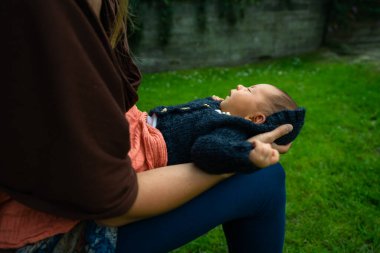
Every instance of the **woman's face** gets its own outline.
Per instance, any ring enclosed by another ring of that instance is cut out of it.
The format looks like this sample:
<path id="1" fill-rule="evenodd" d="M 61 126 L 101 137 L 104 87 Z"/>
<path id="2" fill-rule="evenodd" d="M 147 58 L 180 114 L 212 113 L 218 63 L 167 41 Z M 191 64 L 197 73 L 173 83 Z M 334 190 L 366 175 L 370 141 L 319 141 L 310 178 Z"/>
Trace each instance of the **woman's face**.
<path id="1" fill-rule="evenodd" d="M 99 19 L 100 15 L 100 12 L 102 4 L 102 0 L 87 0 L 89 4 L 90 5 L 97 16 Z"/>

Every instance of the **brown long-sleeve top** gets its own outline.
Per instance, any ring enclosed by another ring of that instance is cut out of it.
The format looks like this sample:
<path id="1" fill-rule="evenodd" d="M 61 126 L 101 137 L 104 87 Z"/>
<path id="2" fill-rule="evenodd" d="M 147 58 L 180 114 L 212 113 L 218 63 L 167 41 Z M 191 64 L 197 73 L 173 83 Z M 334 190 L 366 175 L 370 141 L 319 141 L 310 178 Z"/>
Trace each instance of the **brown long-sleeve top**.
<path id="1" fill-rule="evenodd" d="M 138 100 L 136 92 L 140 79 L 140 73 L 129 57 L 127 44 L 119 43 L 115 51 L 111 48 L 107 38 L 113 18 L 114 7 L 112 1 L 104 1 L 100 22 L 84 0 L 0 0 L 0 25 L 1 37 L 0 41 L 1 123 L 1 141 L 2 149 L 0 163 L 0 190 L 6 193 L 14 199 L 34 209 L 73 219 L 98 219 L 120 215 L 126 212 L 132 204 L 137 194 L 136 175 L 128 158 L 129 142 L 128 124 L 124 117 L 124 112 Z"/>

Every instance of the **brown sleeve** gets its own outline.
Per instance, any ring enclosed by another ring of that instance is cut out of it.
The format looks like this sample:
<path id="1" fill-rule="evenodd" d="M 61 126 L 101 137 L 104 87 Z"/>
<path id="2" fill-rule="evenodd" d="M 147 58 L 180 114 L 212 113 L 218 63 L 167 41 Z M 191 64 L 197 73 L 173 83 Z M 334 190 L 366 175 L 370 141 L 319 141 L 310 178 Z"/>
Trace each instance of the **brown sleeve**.
<path id="1" fill-rule="evenodd" d="M 100 24 L 83 0 L 0 0 L 0 29 L 3 35 L 0 41 L 1 84 L 4 89 L 1 93 L 1 135 L 2 145 L 7 149 L 1 154 L 0 171 L 0 188 L 15 199 L 33 208 L 65 217 L 79 219 L 95 219 L 111 217 L 123 214 L 128 210 L 134 201 L 137 193 L 136 175 L 127 156 L 129 148 L 129 137 L 128 124 L 124 117 L 124 110 L 134 104 L 137 98 L 134 88 L 120 72 L 120 68 Z M 129 69 L 123 69 L 127 75 Z"/>

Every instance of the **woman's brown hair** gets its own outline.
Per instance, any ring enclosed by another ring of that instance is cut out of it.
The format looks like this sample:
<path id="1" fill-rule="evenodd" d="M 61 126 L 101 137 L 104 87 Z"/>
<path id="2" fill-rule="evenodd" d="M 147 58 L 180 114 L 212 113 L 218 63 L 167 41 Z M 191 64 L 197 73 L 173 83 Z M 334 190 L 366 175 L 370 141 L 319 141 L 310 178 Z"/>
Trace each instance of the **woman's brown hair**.
<path id="1" fill-rule="evenodd" d="M 115 19 L 110 36 L 109 40 L 112 47 L 114 49 L 121 38 L 126 37 L 126 27 L 128 16 L 128 0 L 117 0 L 116 2 L 117 6 L 116 10 L 117 10 Z"/>

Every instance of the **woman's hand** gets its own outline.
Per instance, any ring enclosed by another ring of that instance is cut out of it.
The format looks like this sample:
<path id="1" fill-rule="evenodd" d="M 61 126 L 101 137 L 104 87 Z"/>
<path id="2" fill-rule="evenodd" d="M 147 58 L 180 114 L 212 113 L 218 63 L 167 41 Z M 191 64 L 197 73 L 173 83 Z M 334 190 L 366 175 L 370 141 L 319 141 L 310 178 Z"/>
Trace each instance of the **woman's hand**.
<path id="1" fill-rule="evenodd" d="M 291 143 L 290 143 L 286 145 L 278 145 L 274 143 L 275 140 L 285 135 L 293 130 L 293 126 L 290 124 L 286 124 L 278 127 L 270 132 L 265 133 L 261 134 L 251 137 L 251 138 L 247 140 L 252 143 L 256 140 L 261 141 L 261 142 L 271 144 L 272 148 L 276 149 L 280 154 L 286 153 L 290 148 L 291 147 Z"/>
<path id="2" fill-rule="evenodd" d="M 255 165 L 260 168 L 263 168 L 269 166 L 278 162 L 280 157 L 279 152 L 275 149 L 269 144 L 268 143 L 264 143 L 258 140 L 253 140 L 251 144 L 255 147 L 254 148 L 249 154 L 249 158 L 251 162 Z"/>

